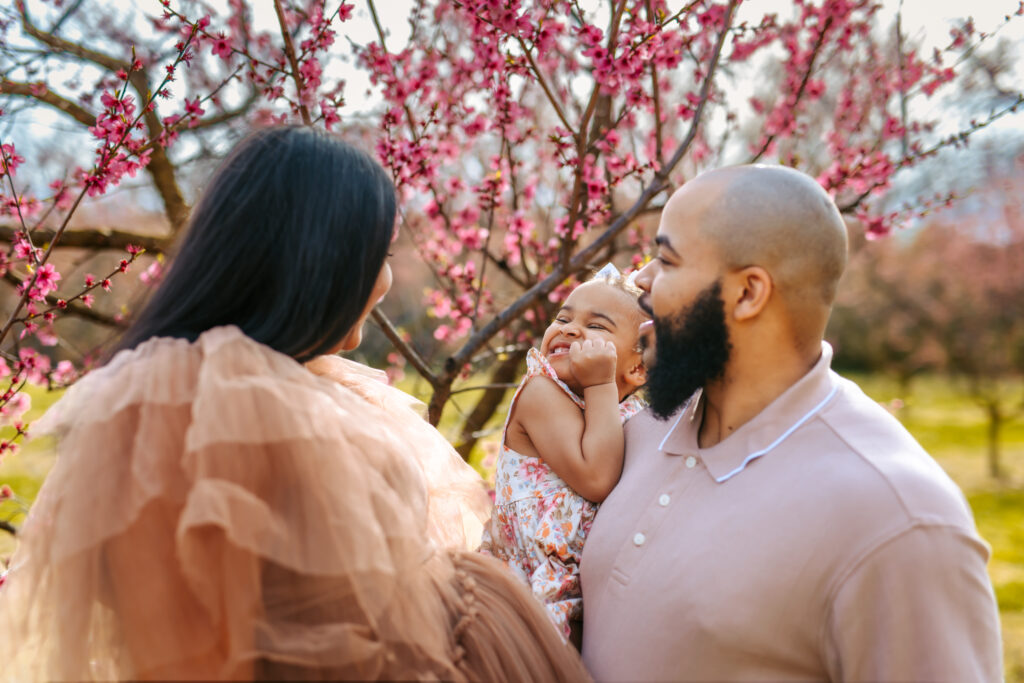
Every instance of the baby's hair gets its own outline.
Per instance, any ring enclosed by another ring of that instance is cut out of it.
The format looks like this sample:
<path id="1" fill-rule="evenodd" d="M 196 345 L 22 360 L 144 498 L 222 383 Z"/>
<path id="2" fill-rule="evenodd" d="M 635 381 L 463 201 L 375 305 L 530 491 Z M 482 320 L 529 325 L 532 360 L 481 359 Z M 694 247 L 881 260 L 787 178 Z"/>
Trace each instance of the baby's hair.
<path id="1" fill-rule="evenodd" d="M 636 309 L 638 320 L 649 320 L 649 315 L 639 306 L 639 297 L 643 292 L 634 282 L 631 276 L 624 275 L 613 268 L 605 267 L 584 282 L 597 282 L 606 284 L 626 294 L 636 302 Z M 639 336 L 634 351 L 642 352 L 643 348 L 641 340 Z"/>
<path id="2" fill-rule="evenodd" d="M 642 294 L 642 290 L 635 284 L 630 276 L 626 276 L 618 272 L 610 273 L 604 269 L 593 274 L 586 282 L 601 282 L 609 285 L 625 293 L 637 298 Z"/>

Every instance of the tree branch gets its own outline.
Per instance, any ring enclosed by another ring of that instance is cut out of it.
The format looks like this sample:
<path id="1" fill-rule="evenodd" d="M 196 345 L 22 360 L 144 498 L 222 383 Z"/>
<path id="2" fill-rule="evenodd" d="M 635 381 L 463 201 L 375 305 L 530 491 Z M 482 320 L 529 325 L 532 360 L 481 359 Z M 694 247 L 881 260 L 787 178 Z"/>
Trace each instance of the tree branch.
<path id="1" fill-rule="evenodd" d="M 291 34 L 288 28 L 282 5 L 280 0 L 274 0 L 274 6 L 284 44 L 284 50 L 292 70 L 291 74 L 296 86 L 296 99 L 298 103 L 300 114 L 305 125 L 310 126 L 312 122 L 310 114 L 303 100 L 304 82 L 299 67 Z"/>
<path id="2" fill-rule="evenodd" d="M 166 253 L 170 247 L 171 241 L 170 237 L 160 237 L 141 235 L 127 231 L 107 228 L 82 228 L 84 229 L 65 230 L 60 239 L 60 247 L 73 247 L 91 249 L 123 249 L 130 245 L 140 246 L 148 252 L 154 254 Z M 37 228 L 31 232 L 34 239 L 43 244 L 52 242 L 56 234 L 52 229 Z M 9 243 L 14 241 L 15 233 L 21 231 L 21 226 L 0 225 L 0 241 Z"/>
<path id="3" fill-rule="evenodd" d="M 108 327 L 123 328 L 127 326 L 125 321 L 116 319 L 112 316 L 106 315 L 85 306 L 77 301 L 73 301 L 68 303 L 64 311 L 70 313 L 79 317 Z M 9 271 L 4 274 L 4 279 L 18 288 L 23 285 L 24 281 L 13 273 Z M 60 298 L 52 294 L 46 294 L 46 300 L 48 305 L 53 307 L 57 306 Z"/>
<path id="4" fill-rule="evenodd" d="M 372 310 L 371 314 L 374 320 L 385 335 L 395 347 L 414 367 L 420 375 L 430 383 L 435 388 L 439 381 L 426 362 L 412 346 L 403 339 L 398 331 L 379 307 L 375 306 Z"/>
<path id="5" fill-rule="evenodd" d="M 538 82 L 559 119 L 566 128 L 567 131 L 572 132 L 573 128 L 547 83 L 539 67 L 534 60 L 532 55 L 521 36 L 517 35 L 516 38 L 519 43 Z"/>
<path id="6" fill-rule="evenodd" d="M 52 33 L 41 30 L 32 23 L 29 17 L 24 3 L 19 3 L 23 29 L 27 34 L 46 45 L 60 52 L 67 53 L 102 67 L 112 72 L 120 70 L 130 71 L 130 64 L 111 56 L 85 47 L 76 43 L 58 37 Z"/>
<path id="7" fill-rule="evenodd" d="M 50 90 L 45 84 L 42 91 L 38 91 L 38 85 L 13 81 L 5 79 L 0 79 L 0 93 L 28 97 L 48 105 L 70 116 L 83 125 L 93 127 L 96 123 L 96 117 L 91 113 L 76 103 L 61 96 Z M 34 88 L 38 92 L 33 92 Z"/>
<path id="8" fill-rule="evenodd" d="M 247 113 L 259 98 L 259 93 L 255 90 L 251 90 L 245 101 L 236 108 L 202 119 L 200 119 L 189 126 L 190 130 L 197 130 L 226 123 L 239 117 Z"/>
<path id="9" fill-rule="evenodd" d="M 797 112 L 796 108 L 805 91 L 811 75 L 813 72 L 815 63 L 823 45 L 825 36 L 831 26 L 833 21 L 831 16 L 824 23 L 816 41 L 805 72 L 794 98 L 791 108 L 795 119 Z M 771 144 L 775 140 L 776 135 L 772 133 L 766 140 L 762 147 L 747 163 L 753 164 L 757 162 L 767 151 Z"/>
<path id="10" fill-rule="evenodd" d="M 971 135 L 988 126 L 1000 118 L 1016 112 L 1024 105 L 1024 93 L 1018 93 L 1015 100 L 999 110 L 991 113 L 985 120 L 973 123 L 967 128 L 945 138 L 928 148 L 905 157 L 895 164 L 893 173 L 912 165 L 921 159 L 933 156 L 945 147 L 965 143 Z M 877 189 L 884 183 L 876 182 L 850 201 L 838 206 L 841 213 L 849 213 L 853 211 Z"/>

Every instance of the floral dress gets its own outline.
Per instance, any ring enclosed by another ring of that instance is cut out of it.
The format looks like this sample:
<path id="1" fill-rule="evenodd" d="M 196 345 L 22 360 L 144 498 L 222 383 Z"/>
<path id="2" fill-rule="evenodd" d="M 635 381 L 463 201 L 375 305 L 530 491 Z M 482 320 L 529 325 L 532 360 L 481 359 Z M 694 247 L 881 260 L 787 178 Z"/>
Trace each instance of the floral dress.
<path id="1" fill-rule="evenodd" d="M 541 458 L 518 453 L 504 444 L 504 436 L 496 472 L 495 489 L 495 506 L 489 525 L 485 528 L 480 551 L 500 559 L 522 580 L 530 586 L 534 595 L 544 603 L 553 621 L 568 639 L 570 620 L 583 614 L 579 575 L 579 564 L 585 539 L 599 507 L 573 491 Z M 535 348 L 528 351 L 527 372 L 517 390 L 509 410 L 510 415 L 522 389 L 531 378 L 542 375 L 554 380 L 582 410 L 585 403 L 557 375 L 545 357 Z M 620 416 L 623 422 L 643 409 L 646 405 L 634 394 L 620 403 Z"/>

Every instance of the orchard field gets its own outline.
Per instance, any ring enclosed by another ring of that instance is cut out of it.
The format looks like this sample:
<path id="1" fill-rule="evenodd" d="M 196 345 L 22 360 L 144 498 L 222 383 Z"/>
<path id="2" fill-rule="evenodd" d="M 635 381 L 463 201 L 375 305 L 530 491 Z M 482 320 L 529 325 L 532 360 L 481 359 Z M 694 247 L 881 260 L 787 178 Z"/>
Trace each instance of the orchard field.
<path id="1" fill-rule="evenodd" d="M 1003 630 L 1006 680 L 1010 683 L 1024 683 L 1024 420 L 1016 420 L 1006 426 L 1003 436 L 1003 465 L 1007 476 L 1001 482 L 987 477 L 985 462 L 985 420 L 981 409 L 963 398 L 950 381 L 937 376 L 920 378 L 913 385 L 910 395 L 900 395 L 897 384 L 880 375 L 853 376 L 871 396 L 893 411 L 963 489 L 972 507 L 980 533 L 993 548 L 989 569 L 1000 606 Z M 9 483 L 21 498 L 31 501 L 53 462 L 45 439 L 39 439 L 0 464 L 0 480 Z M 496 431 L 480 443 L 473 455 L 473 463 L 486 474 L 486 455 L 497 437 Z M 33 391 L 32 418 L 36 417 L 55 400 L 55 395 Z M 0 534 L 0 558 L 7 560 L 14 548 L 14 541 L 6 534 Z M 457 411 L 447 411 L 441 430 L 457 427 Z M 14 512 L 14 504 L 0 502 L 0 521 Z M 489 426 L 496 427 L 504 417 L 501 409 Z M 416 393 L 416 383 L 410 379 L 403 388 Z"/>

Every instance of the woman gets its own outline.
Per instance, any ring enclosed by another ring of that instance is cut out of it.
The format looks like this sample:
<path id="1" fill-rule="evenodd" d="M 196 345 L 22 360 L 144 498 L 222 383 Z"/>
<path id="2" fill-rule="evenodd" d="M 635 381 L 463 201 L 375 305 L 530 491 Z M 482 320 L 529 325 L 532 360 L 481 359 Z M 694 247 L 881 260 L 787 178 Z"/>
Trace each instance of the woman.
<path id="1" fill-rule="evenodd" d="M 417 463 L 421 449 L 438 450 L 438 435 L 383 387 L 328 354 L 357 347 L 369 310 L 389 289 L 392 275 L 385 261 L 396 215 L 394 190 L 382 169 L 367 156 L 327 135 L 298 127 L 264 130 L 242 141 L 220 168 L 197 206 L 177 257 L 164 282 L 127 333 L 109 363 L 77 383 L 43 420 L 58 436 L 58 461 L 33 508 L 0 600 L 0 656 L 5 674 L 17 679 L 169 678 L 574 679 L 586 676 L 574 653 L 564 647 L 538 604 L 495 564 L 467 552 L 446 550 L 427 536 L 451 542 L 450 529 L 464 520 L 429 501 L 428 487 L 462 494 L 472 509 L 472 486 L 463 471 L 428 481 Z"/>

